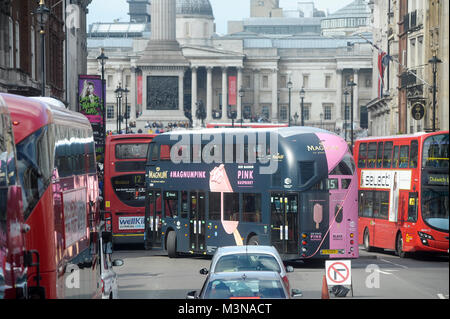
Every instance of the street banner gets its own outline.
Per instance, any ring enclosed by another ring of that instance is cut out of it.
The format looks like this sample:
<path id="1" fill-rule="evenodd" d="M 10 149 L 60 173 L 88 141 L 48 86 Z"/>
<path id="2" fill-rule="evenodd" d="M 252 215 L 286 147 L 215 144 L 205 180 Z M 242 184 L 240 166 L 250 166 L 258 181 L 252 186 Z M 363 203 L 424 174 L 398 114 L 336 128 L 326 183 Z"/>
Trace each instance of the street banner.
<path id="1" fill-rule="evenodd" d="M 232 106 L 235 106 L 237 103 L 237 80 L 236 76 L 229 76 L 228 79 L 228 104 Z"/>
<path id="2" fill-rule="evenodd" d="M 137 76 L 137 103 L 138 105 L 142 105 L 143 101 L 143 79 L 142 75 L 138 75 L 140 76 Z"/>
<path id="3" fill-rule="evenodd" d="M 105 113 L 103 109 L 102 92 L 102 81 L 100 76 L 96 75 L 79 75 L 78 86 L 79 101 L 78 110 L 81 114 L 85 115 L 91 123 L 93 130 L 97 158 L 97 162 L 103 162 L 105 137 L 104 134 L 104 117 Z M 106 90 L 105 86 L 103 89 Z"/>

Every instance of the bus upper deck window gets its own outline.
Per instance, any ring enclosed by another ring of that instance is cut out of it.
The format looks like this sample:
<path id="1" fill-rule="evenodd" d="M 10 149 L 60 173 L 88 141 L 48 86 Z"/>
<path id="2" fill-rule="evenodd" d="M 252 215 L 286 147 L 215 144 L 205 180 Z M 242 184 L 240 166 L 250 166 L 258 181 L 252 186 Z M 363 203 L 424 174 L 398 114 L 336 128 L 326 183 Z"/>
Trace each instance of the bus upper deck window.
<path id="1" fill-rule="evenodd" d="M 376 166 L 377 168 L 381 168 L 382 167 L 383 151 L 384 142 L 380 142 L 378 143 L 377 152 L 377 157 Z"/>
<path id="2" fill-rule="evenodd" d="M 399 146 L 395 146 L 394 148 L 392 164 L 392 168 L 397 168 L 399 163 Z"/>
<path id="3" fill-rule="evenodd" d="M 367 153 L 367 143 L 361 143 L 359 147 L 358 166 L 358 168 L 364 168 L 366 167 Z"/>
<path id="4" fill-rule="evenodd" d="M 410 156 L 409 167 L 412 168 L 417 168 L 418 160 L 418 141 L 411 141 L 410 147 L 411 146 L 410 152 Z"/>
<path id="5" fill-rule="evenodd" d="M 409 145 L 403 145 L 401 146 L 400 147 L 399 166 L 399 168 L 408 168 L 409 154 Z"/>
<path id="6" fill-rule="evenodd" d="M 384 146 L 383 159 L 383 168 L 391 168 L 392 159 L 393 143 L 394 142 L 386 142 Z"/>
<path id="7" fill-rule="evenodd" d="M 377 152 L 377 143 L 375 142 L 371 142 L 373 143 L 369 143 L 368 148 L 367 163 L 367 167 L 370 168 L 375 168 L 376 164 Z"/>

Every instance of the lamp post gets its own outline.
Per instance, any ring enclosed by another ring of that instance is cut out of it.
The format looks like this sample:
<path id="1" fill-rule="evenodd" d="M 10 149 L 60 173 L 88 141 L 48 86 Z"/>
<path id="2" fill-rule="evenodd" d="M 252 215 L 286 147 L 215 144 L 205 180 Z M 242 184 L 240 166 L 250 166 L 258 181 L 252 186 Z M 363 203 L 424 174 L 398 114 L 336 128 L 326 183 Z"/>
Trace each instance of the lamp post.
<path id="1" fill-rule="evenodd" d="M 241 110 L 240 109 L 241 113 L 240 115 L 241 117 L 241 127 L 242 129 L 244 119 L 243 116 L 243 108 L 242 101 L 245 94 L 245 91 L 243 87 L 241 86 L 239 90 L 239 96 L 240 100 Z"/>
<path id="2" fill-rule="evenodd" d="M 288 113 L 288 125 L 290 128 L 291 124 L 291 90 L 293 86 L 293 84 L 290 79 L 288 83 L 287 82 L 287 87 L 289 92 L 289 96 Z"/>
<path id="3" fill-rule="evenodd" d="M 437 88 L 436 84 L 437 70 L 437 65 L 438 63 L 442 63 L 442 61 L 434 55 L 428 62 L 432 64 L 433 66 L 432 73 L 433 71 L 433 99 L 432 104 L 433 102 L 433 108 L 432 131 L 435 132 L 436 130 L 436 94 Z"/>
<path id="4" fill-rule="evenodd" d="M 128 107 L 127 98 L 129 91 L 126 86 L 124 90 L 123 91 L 123 92 L 125 95 L 125 109 L 124 113 L 126 129 L 125 133 L 127 134 L 128 132 L 128 121 L 127 121 L 129 116 Z"/>
<path id="5" fill-rule="evenodd" d="M 116 126 L 117 134 L 120 134 L 120 130 L 121 112 L 121 103 L 123 90 L 120 83 L 119 84 L 116 90 L 114 91 L 116 95 L 117 103 L 117 117 Z"/>
<path id="6" fill-rule="evenodd" d="M 301 107 L 301 126 L 304 126 L 304 105 L 305 91 L 303 86 L 300 91 Z"/>
<path id="7" fill-rule="evenodd" d="M 322 130 L 323 128 L 323 115 L 324 117 L 323 113 L 320 113 L 320 124 Z"/>
<path id="8" fill-rule="evenodd" d="M 45 68 L 46 70 L 45 61 L 45 26 L 48 20 L 50 12 L 49 8 L 45 6 L 45 0 L 40 0 L 39 5 L 34 13 L 37 18 L 37 22 L 40 27 L 41 43 L 41 72 L 42 78 L 41 95 L 45 97 L 46 75 Z"/>
<path id="9" fill-rule="evenodd" d="M 347 99 L 349 94 L 348 89 L 345 89 L 344 94 L 344 122 L 345 138 L 346 143 L 347 141 L 347 124 L 348 110 Z"/>
<path id="10" fill-rule="evenodd" d="M 104 144 L 106 141 L 106 117 L 105 98 L 105 86 L 104 69 L 106 62 L 108 58 L 104 53 L 104 49 L 102 47 L 101 52 L 101 53 L 97 58 L 101 65 L 102 81 L 102 110 L 103 124 Z"/>
<path id="11" fill-rule="evenodd" d="M 354 136 L 353 128 L 354 114 L 354 108 L 353 103 L 354 105 L 354 91 L 353 89 L 357 84 L 353 82 L 353 79 L 351 79 L 347 84 L 348 87 L 350 87 L 351 93 L 351 112 L 350 116 L 351 124 L 351 151 L 353 155 Z"/>

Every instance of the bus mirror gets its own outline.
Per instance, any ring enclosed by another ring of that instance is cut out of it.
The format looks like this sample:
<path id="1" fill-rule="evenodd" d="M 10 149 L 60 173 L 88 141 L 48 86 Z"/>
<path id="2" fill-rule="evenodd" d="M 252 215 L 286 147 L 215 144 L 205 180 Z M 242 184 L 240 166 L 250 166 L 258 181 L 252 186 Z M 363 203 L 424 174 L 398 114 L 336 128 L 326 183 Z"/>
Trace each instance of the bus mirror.
<path id="1" fill-rule="evenodd" d="M 289 273 L 294 272 L 294 270 L 293 266 L 287 266 L 286 268 L 286 272 Z"/>
<path id="2" fill-rule="evenodd" d="M 209 271 L 205 268 L 203 268 L 198 272 L 203 275 L 207 275 Z"/>

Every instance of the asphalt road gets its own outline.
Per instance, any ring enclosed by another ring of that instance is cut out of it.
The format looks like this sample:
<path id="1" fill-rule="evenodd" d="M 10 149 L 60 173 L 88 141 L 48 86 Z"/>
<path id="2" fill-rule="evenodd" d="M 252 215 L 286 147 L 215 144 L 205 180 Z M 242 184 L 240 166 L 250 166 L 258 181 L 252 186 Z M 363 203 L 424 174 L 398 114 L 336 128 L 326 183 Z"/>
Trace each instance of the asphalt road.
<path id="1" fill-rule="evenodd" d="M 439 257 L 426 255 L 403 259 L 398 257 L 392 252 L 383 252 L 369 253 L 360 248 L 360 258 L 352 261 L 351 268 L 353 295 L 349 292 L 345 298 L 364 299 L 449 299 L 449 259 L 447 255 Z M 204 267 L 209 268 L 210 258 L 206 257 L 183 257 L 171 260 L 163 251 L 147 251 L 131 246 L 122 246 L 114 251 L 113 259 L 119 258 L 124 260 L 124 265 L 114 269 L 118 275 L 119 289 L 119 299 L 185 299 L 187 292 L 201 289 L 205 276 L 199 274 L 199 270 Z M 325 265 L 321 263 L 288 262 L 295 268 L 294 272 L 288 275 L 292 288 L 297 288 L 303 291 L 303 299 L 320 299 L 322 291 L 322 281 L 325 274 Z M 336 298 L 333 294 L 329 294 L 331 298 Z"/>

